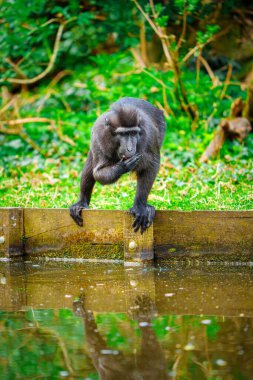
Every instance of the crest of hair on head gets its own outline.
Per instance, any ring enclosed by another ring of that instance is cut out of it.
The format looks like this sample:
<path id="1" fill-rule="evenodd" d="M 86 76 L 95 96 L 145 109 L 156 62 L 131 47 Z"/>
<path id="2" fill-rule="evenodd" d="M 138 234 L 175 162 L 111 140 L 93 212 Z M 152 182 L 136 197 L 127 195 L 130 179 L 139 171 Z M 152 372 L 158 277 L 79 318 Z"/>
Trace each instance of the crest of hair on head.
<path id="1" fill-rule="evenodd" d="M 126 127 L 130 127 L 137 126 L 139 121 L 138 112 L 136 108 L 129 105 L 125 105 L 127 106 L 121 106 L 114 109 L 117 113 L 118 118 L 120 125 Z"/>

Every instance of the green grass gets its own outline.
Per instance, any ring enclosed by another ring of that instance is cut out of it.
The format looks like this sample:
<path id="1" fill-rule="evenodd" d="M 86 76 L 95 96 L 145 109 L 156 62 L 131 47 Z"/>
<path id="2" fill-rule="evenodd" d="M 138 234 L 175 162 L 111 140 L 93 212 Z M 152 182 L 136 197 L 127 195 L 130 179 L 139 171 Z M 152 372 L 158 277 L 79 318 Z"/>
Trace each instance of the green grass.
<path id="1" fill-rule="evenodd" d="M 63 121 L 62 132 L 75 142 L 74 146 L 62 141 L 57 133 L 48 126 L 41 124 L 27 124 L 26 129 L 33 140 L 48 154 L 47 159 L 16 136 L 0 136 L 0 157 L 2 164 L 0 168 L 0 207 L 68 207 L 78 199 L 80 173 L 88 151 L 91 127 L 97 116 L 107 109 L 110 103 L 123 96 L 134 96 L 148 99 L 154 104 L 162 104 L 162 90 L 156 82 L 144 73 L 136 72 L 132 59 L 121 53 L 110 56 L 110 63 L 107 56 L 96 57 L 96 66 L 88 66 L 68 77 L 54 87 L 54 92 L 60 96 L 50 96 L 41 108 L 41 102 L 46 96 L 48 89 L 45 85 L 20 96 L 21 107 L 19 111 L 21 117 L 40 116 Z M 167 118 L 167 126 L 166 135 L 162 150 L 162 162 L 160 171 L 149 198 L 150 203 L 159 209 L 198 210 L 240 210 L 253 209 L 253 134 L 250 134 L 243 145 L 236 141 L 226 142 L 218 158 L 206 164 L 199 164 L 199 159 L 212 137 L 221 118 L 228 116 L 231 103 L 238 96 L 245 97 L 245 93 L 237 86 L 229 86 L 225 98 L 219 99 L 223 86 L 213 87 L 209 77 L 202 73 L 198 85 L 193 72 L 184 71 L 184 79 L 192 101 L 198 106 L 199 116 L 198 122 L 191 126 L 191 121 L 180 109 L 174 98 L 172 89 L 166 93 L 172 112 Z M 106 186 L 96 184 L 91 204 L 91 208 L 108 209 L 127 209 L 132 206 L 136 185 L 131 175 L 124 175 L 117 184 Z M 165 82 L 168 88 L 173 88 L 171 74 L 151 69 L 152 73 Z M 134 73 L 130 75 L 131 69 Z"/>
<path id="2" fill-rule="evenodd" d="M 247 148 L 239 145 L 235 142 L 226 144 L 222 158 L 208 164 L 199 164 L 194 157 L 196 146 L 196 140 L 191 141 L 179 135 L 177 145 L 168 142 L 170 135 L 169 131 L 162 153 L 162 162 L 159 174 L 149 198 L 151 204 L 160 209 L 197 210 L 234 210 L 253 209 L 253 161 L 244 157 Z M 8 178 L 2 176 L 0 183 L 1 194 L 0 207 L 67 207 L 77 200 L 79 191 L 79 184 L 80 174 L 85 158 L 79 157 L 69 162 L 57 158 L 45 161 L 42 167 L 35 157 L 33 162 L 24 167 L 16 166 L 11 169 Z M 103 186 L 96 184 L 92 199 L 91 207 L 103 209 L 126 209 L 132 206 L 136 185 L 133 175 L 124 175 L 115 185 Z M 253 143 L 251 136 L 248 142 Z"/>

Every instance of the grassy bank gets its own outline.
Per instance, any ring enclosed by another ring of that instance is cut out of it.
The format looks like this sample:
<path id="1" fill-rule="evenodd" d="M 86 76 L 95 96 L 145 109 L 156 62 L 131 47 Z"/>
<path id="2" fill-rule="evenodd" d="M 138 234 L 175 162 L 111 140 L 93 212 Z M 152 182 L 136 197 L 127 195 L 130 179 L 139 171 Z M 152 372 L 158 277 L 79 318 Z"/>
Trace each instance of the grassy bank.
<path id="1" fill-rule="evenodd" d="M 211 139 L 215 129 L 221 118 L 228 116 L 231 103 L 238 96 L 245 97 L 245 94 L 236 83 L 229 86 L 225 97 L 220 97 L 224 85 L 213 87 L 209 77 L 202 72 L 198 83 L 194 73 L 189 70 L 184 73 L 184 81 L 191 97 L 191 102 L 197 106 L 199 111 L 198 120 L 194 123 L 182 112 L 173 95 L 173 84 L 170 74 L 150 69 L 144 72 L 136 69 L 131 57 L 122 53 L 109 56 L 97 56 L 93 65 L 82 67 L 74 74 L 69 74 L 56 83 L 51 81 L 36 89 L 16 96 L 16 101 L 19 107 L 19 117 L 45 117 L 56 123 L 29 123 L 25 124 L 26 132 L 39 148 L 35 149 L 26 141 L 18 136 L 0 135 L 0 155 L 1 161 L 0 176 L 0 207 L 67 207 L 78 198 L 80 173 L 88 151 L 91 127 L 97 116 L 106 110 L 112 102 L 123 96 L 141 97 L 150 101 L 159 107 L 164 101 L 164 92 L 157 80 L 162 80 L 166 85 L 166 100 L 168 104 L 166 119 L 167 124 L 166 137 L 163 145 L 161 170 L 149 198 L 151 203 L 158 208 L 187 210 L 202 209 L 227 210 L 253 209 L 253 166 L 252 162 L 253 146 L 253 133 L 248 137 L 243 146 L 236 141 L 226 143 L 217 159 L 207 164 L 199 164 L 198 160 Z M 117 184 L 110 186 L 96 185 L 92 201 L 92 208 L 112 209 L 126 209 L 132 205 L 135 191 L 135 183 L 131 175 L 124 175 Z"/>

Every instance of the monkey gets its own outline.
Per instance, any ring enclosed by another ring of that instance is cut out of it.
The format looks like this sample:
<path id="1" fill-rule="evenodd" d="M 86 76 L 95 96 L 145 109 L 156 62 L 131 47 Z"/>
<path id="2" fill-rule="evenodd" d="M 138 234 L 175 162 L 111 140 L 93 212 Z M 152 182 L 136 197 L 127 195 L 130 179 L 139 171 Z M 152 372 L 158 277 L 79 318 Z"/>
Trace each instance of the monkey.
<path id="1" fill-rule="evenodd" d="M 134 221 L 132 227 L 136 233 L 139 229 L 142 235 L 152 223 L 155 215 L 155 208 L 147 203 L 147 199 L 158 172 L 160 165 L 160 149 L 164 138 L 165 130 L 165 121 L 163 112 L 147 101 L 136 98 L 126 97 L 120 99 L 111 106 L 109 110 L 100 116 L 96 121 L 92 129 L 90 150 L 83 170 L 81 176 L 80 193 L 80 197 L 78 201 L 70 207 L 70 215 L 79 226 L 83 226 L 82 209 L 88 208 L 90 203 L 92 192 L 96 181 L 103 185 L 115 183 L 123 174 L 130 172 L 135 172 L 137 179 L 137 188 L 133 206 L 129 211 L 134 216 Z"/>

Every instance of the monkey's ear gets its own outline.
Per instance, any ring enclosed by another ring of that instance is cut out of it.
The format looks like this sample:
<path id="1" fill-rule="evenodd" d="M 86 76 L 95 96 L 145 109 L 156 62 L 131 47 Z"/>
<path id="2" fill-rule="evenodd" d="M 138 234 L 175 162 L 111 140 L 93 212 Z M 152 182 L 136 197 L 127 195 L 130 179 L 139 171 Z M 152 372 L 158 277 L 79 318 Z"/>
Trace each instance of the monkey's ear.
<path id="1" fill-rule="evenodd" d="M 106 128 L 110 127 L 110 122 L 108 116 L 106 116 L 105 119 L 105 126 Z"/>
<path id="2" fill-rule="evenodd" d="M 142 121 L 142 118 L 140 114 L 138 114 L 137 119 L 137 126 L 141 126 L 140 125 Z"/>

